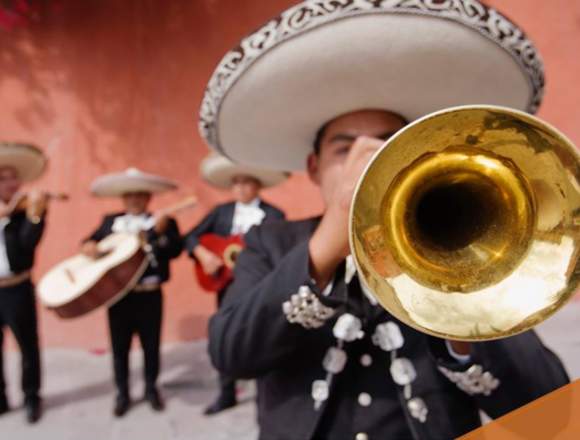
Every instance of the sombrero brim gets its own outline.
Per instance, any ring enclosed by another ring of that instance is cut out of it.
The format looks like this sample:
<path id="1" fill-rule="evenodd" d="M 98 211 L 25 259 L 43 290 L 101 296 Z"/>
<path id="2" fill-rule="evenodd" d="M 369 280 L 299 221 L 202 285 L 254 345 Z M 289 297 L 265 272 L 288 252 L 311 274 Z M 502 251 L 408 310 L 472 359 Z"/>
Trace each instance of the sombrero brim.
<path id="1" fill-rule="evenodd" d="M 103 176 L 96 179 L 91 186 L 91 193 L 96 196 L 101 197 L 120 197 L 127 193 L 144 192 L 155 194 L 174 190 L 178 187 L 176 183 L 168 179 L 153 175 L 142 173 L 133 175 L 126 173 L 117 173 Z"/>
<path id="2" fill-rule="evenodd" d="M 45 171 L 48 164 L 48 160 L 44 153 L 38 148 L 30 144 L 18 143 L 0 143 L 0 167 L 11 167 L 17 170 L 19 177 L 23 182 L 27 182 L 35 180 L 41 176 Z"/>
<path id="3" fill-rule="evenodd" d="M 236 176 L 243 175 L 253 177 L 261 182 L 262 186 L 267 187 L 275 186 L 287 179 L 288 174 L 283 172 L 261 169 L 249 166 L 237 164 L 222 156 L 214 155 L 210 155 L 202 161 L 200 168 L 202 176 L 206 181 L 213 186 L 224 189 L 231 187 L 232 183 L 232 179 Z"/>
<path id="4" fill-rule="evenodd" d="M 447 107 L 469 104 L 492 104 L 533 112 L 540 103 L 543 87 L 543 67 L 540 57 L 521 29 L 494 10 L 474 0 L 441 3 L 426 1 L 414 2 L 323 2 L 309 1 L 293 7 L 244 40 L 221 61 L 209 82 L 200 113 L 200 131 L 211 147 L 235 161 L 255 166 L 283 170 L 303 169 L 317 131 L 323 124 L 339 115 L 360 109 L 383 109 L 398 113 L 409 121 Z"/>

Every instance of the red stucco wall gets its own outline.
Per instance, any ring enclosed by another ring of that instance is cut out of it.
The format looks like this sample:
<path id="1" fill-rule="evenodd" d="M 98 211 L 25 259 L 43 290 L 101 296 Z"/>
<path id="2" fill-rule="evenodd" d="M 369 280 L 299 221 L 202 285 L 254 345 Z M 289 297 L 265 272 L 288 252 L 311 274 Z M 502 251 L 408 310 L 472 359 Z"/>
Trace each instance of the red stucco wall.
<path id="1" fill-rule="evenodd" d="M 46 189 L 68 191 L 72 197 L 71 202 L 53 205 L 45 238 L 38 253 L 37 278 L 58 261 L 77 251 L 79 241 L 97 224 L 104 213 L 118 208 L 118 203 L 95 200 L 88 196 L 88 184 L 98 175 L 132 166 L 172 177 L 183 184 L 179 194 L 164 196 L 155 201 L 156 207 L 168 204 L 189 193 L 198 194 L 200 206 L 178 217 L 181 228 L 186 231 L 215 204 L 227 200 L 229 195 L 211 189 L 198 178 L 198 166 L 207 149 L 197 134 L 196 114 L 205 84 L 220 56 L 242 36 L 293 2 L 286 0 L 195 0 L 191 1 L 137 0 L 59 0 L 57 7 L 51 8 L 26 28 L 0 32 L 0 139 L 33 141 L 43 147 L 51 159 L 50 173 L 36 186 Z M 580 86 L 580 0 L 497 0 L 490 2 L 523 25 L 544 55 L 548 80 L 545 102 L 539 115 L 557 126 L 575 142 L 580 144 Z M 166 289 L 164 341 L 173 341 L 203 337 L 208 315 L 214 310 L 214 298 L 200 291 L 193 279 L 189 260 L 183 255 L 173 267 L 174 276 Z M 97 349 L 107 345 L 106 320 L 103 310 L 74 321 L 62 321 L 44 310 L 40 317 L 43 344 L 49 346 L 67 346 Z M 320 212 L 321 203 L 316 191 L 304 176 L 296 176 L 282 186 L 265 192 L 264 197 L 286 210 L 290 218 L 299 218 Z"/>

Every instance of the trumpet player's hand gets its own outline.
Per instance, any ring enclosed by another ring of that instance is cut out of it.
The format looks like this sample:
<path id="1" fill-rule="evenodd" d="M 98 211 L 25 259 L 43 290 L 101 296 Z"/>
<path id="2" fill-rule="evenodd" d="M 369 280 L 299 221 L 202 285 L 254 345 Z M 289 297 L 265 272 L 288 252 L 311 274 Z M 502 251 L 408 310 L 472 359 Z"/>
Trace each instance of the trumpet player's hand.
<path id="1" fill-rule="evenodd" d="M 83 244 L 81 248 L 81 253 L 86 256 L 93 259 L 97 259 L 99 257 L 99 253 L 97 243 L 96 241 L 88 241 L 84 243 Z"/>
<path id="2" fill-rule="evenodd" d="M 351 203 L 358 180 L 372 157 L 380 147 L 384 144 L 384 140 L 363 136 L 359 136 L 354 142 L 344 160 L 337 159 L 335 163 L 330 165 L 336 169 L 331 173 L 339 177 L 337 181 L 332 190 L 326 199 L 326 211 L 317 229 L 309 242 L 309 248 L 311 267 L 311 274 L 319 288 L 324 288 L 330 281 L 338 266 L 350 253 L 348 234 L 348 229 Z"/>

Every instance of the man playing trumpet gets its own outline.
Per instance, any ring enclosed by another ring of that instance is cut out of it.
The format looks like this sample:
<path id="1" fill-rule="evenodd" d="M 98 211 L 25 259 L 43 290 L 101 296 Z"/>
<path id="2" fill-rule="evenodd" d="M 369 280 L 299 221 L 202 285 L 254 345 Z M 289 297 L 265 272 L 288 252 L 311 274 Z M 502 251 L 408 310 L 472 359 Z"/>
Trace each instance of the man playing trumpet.
<path id="1" fill-rule="evenodd" d="M 349 254 L 348 228 L 351 202 L 358 179 L 380 146 L 410 121 L 448 106 L 486 103 L 535 112 L 541 97 L 544 71 L 535 49 L 516 24 L 476 0 L 452 2 L 344 2 L 306 1 L 291 8 L 237 45 L 218 66 L 209 83 L 200 116 L 201 133 L 212 147 L 243 163 L 277 169 L 299 169 L 305 166 L 312 181 L 318 186 L 326 207 L 321 218 L 257 226 L 246 235 L 247 246 L 238 259 L 234 280 L 219 311 L 210 322 L 210 352 L 214 365 L 225 374 L 256 378 L 258 385 L 258 421 L 262 439 L 452 439 L 480 426 L 479 409 L 496 418 L 567 383 L 568 378 L 558 358 L 543 346 L 533 330 L 508 339 L 470 344 L 446 341 L 414 330 L 377 305 L 374 295 L 362 287 Z M 491 16 L 502 22 L 502 32 L 496 33 Z"/>

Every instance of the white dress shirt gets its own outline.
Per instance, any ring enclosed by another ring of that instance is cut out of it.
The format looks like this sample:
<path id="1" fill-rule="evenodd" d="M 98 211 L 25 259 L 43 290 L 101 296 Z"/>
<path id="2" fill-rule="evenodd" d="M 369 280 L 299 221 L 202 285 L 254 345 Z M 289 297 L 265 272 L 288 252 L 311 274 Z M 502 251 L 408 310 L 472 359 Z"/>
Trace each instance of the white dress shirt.
<path id="1" fill-rule="evenodd" d="M 139 215 L 127 214 L 123 215 L 115 218 L 112 227 L 112 231 L 115 233 L 131 233 L 138 234 L 139 232 L 146 231 L 154 227 L 154 221 L 153 217 L 148 214 L 144 213 Z"/>
<path id="2" fill-rule="evenodd" d="M 147 231 L 151 229 L 155 226 L 155 218 L 146 213 L 137 215 L 127 214 L 117 217 L 116 217 L 112 226 L 112 231 L 115 233 L 126 233 L 137 234 L 143 231 Z M 159 276 L 155 275 L 150 275 L 143 278 L 139 281 L 139 285 L 159 284 L 161 280 Z"/>
<path id="3" fill-rule="evenodd" d="M 258 197 L 246 204 L 236 201 L 233 219 L 231 234 L 234 235 L 241 235 L 246 233 L 252 226 L 261 224 L 266 214 L 260 207 L 261 200 Z"/>
<path id="4" fill-rule="evenodd" d="M 0 278 L 4 278 L 12 276 L 14 274 L 11 270 L 8 258 L 5 239 L 5 228 L 10 221 L 9 217 L 0 218 Z"/>

